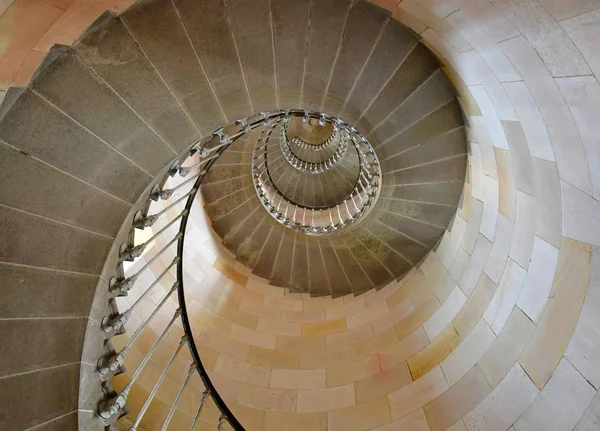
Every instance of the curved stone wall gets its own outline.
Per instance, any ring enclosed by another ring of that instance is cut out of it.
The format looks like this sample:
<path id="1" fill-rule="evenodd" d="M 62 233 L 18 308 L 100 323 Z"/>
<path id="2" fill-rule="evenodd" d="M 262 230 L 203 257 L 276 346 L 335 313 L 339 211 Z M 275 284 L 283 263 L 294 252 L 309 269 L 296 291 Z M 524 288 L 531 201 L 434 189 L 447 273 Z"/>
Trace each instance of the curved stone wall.
<path id="1" fill-rule="evenodd" d="M 186 282 L 190 311 L 202 357 L 218 388 L 249 430 L 472 430 L 591 430 L 599 427 L 600 399 L 596 392 L 600 384 L 600 256 L 600 211 L 597 164 L 600 147 L 594 113 L 600 105 L 600 88 L 593 72 L 596 58 L 590 43 L 595 28 L 584 24 L 599 21 L 598 12 L 566 13 L 560 2 L 545 1 L 546 10 L 537 2 L 445 2 L 404 0 L 393 15 L 412 28 L 445 62 L 448 74 L 461 92 L 461 102 L 469 117 L 469 173 L 461 208 L 438 249 L 403 281 L 357 297 L 313 299 L 269 286 L 239 266 L 218 244 L 197 204 L 188 235 L 203 239 L 186 247 Z M 192 411 L 182 408 L 178 415 L 183 424 L 190 422 Z M 173 393 L 160 395 L 166 406 Z"/>

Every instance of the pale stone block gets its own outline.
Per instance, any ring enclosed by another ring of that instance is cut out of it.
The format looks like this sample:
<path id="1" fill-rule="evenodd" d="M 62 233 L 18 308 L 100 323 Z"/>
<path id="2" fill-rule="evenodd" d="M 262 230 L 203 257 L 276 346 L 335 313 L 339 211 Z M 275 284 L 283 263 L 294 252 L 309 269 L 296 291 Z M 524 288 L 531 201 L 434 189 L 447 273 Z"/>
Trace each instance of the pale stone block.
<path id="1" fill-rule="evenodd" d="M 596 199 L 600 199 L 600 124 L 597 119 L 597 114 L 600 110 L 600 86 L 597 81 L 593 76 L 586 76 L 582 77 L 563 78 L 555 80 L 559 87 L 568 104 L 580 134 L 583 143 L 591 177 L 593 194 Z"/>
<path id="2" fill-rule="evenodd" d="M 263 306 L 268 307 L 284 310 L 301 311 L 302 307 L 304 301 L 295 299 L 288 299 L 266 296 L 263 301 Z M 283 289 L 279 289 L 283 291 Z"/>
<path id="3" fill-rule="evenodd" d="M 300 369 L 311 369 L 337 367 L 340 364 L 345 364 L 350 363 L 351 359 L 350 356 L 350 352 L 348 348 L 342 348 L 344 349 L 339 349 L 323 351 L 305 352 L 301 352 L 299 366 Z"/>
<path id="4" fill-rule="evenodd" d="M 472 50 L 462 53 L 462 56 L 469 65 L 473 68 L 474 72 L 478 77 L 496 110 L 501 120 L 508 120 L 517 121 L 517 116 L 502 86 L 490 68 L 476 50 Z"/>
<path id="5" fill-rule="evenodd" d="M 220 354 L 215 366 L 214 372 L 230 378 L 236 380 L 258 386 L 268 386 L 271 369 L 249 364 Z"/>
<path id="6" fill-rule="evenodd" d="M 445 379 L 440 367 L 435 367 L 417 380 L 405 387 L 393 393 L 388 395 L 388 398 L 393 419 L 397 419 L 402 418 L 423 406 L 437 397 L 448 389 L 448 385 Z"/>
<path id="7" fill-rule="evenodd" d="M 512 162 L 510 152 L 496 148 L 495 151 L 495 158 L 497 162 L 499 186 L 500 191 L 499 198 L 499 212 L 510 220 L 514 221 L 516 209 L 515 206 L 515 194 L 516 188 Z"/>
<path id="8" fill-rule="evenodd" d="M 533 245 L 536 228 L 535 224 L 536 214 L 536 207 L 535 198 L 528 194 L 517 190 L 516 197 L 516 216 L 514 233 L 510 250 L 509 256 L 524 269 L 528 269 L 531 256 L 533 249 Z"/>
<path id="9" fill-rule="evenodd" d="M 592 401 L 586 412 L 579 422 L 574 431 L 593 431 L 597 430 L 600 426 L 600 392 L 598 392 Z"/>
<path id="10" fill-rule="evenodd" d="M 522 38 L 514 38 L 500 44 L 518 69 L 537 104 L 549 134 L 558 166 L 560 177 L 587 193 L 591 193 L 591 182 L 589 170 L 587 167 L 584 148 L 572 115 L 555 81 L 549 74 L 546 68 L 529 44 Z"/>
<path id="11" fill-rule="evenodd" d="M 562 203 L 562 232 L 563 236 L 598 246 L 600 245 L 600 202 L 587 195 L 564 181 L 561 181 Z"/>
<path id="12" fill-rule="evenodd" d="M 437 253 L 443 265 L 448 269 L 452 263 L 462 241 L 466 228 L 466 222 L 460 217 L 455 217 L 454 225 L 451 234 L 445 234 L 444 240 L 448 237 L 446 244 L 441 244 L 436 253 Z"/>
<path id="13" fill-rule="evenodd" d="M 422 272 L 417 270 L 412 270 L 414 271 L 409 274 L 409 278 L 403 286 L 387 298 L 386 297 L 386 301 L 390 310 L 394 309 L 400 304 L 410 297 L 416 290 L 420 289 L 423 284 L 426 280 L 425 276 Z M 435 254 L 431 253 L 430 256 Z"/>
<path id="14" fill-rule="evenodd" d="M 416 380 L 434 368 L 450 354 L 460 343 L 460 338 L 452 326 L 448 326 L 439 336 L 432 340 L 430 344 L 407 360 L 413 379 Z"/>
<path id="15" fill-rule="evenodd" d="M 426 346 L 429 342 L 429 341 L 425 332 L 421 327 L 419 329 L 399 341 L 391 347 L 382 351 L 377 354 L 382 371 L 388 369 L 412 356 Z"/>
<path id="16" fill-rule="evenodd" d="M 580 316 L 576 327 L 567 349 L 565 356 L 589 382 L 597 388 L 600 387 L 600 250 L 594 246 L 592 253 L 590 280 Z"/>
<path id="17" fill-rule="evenodd" d="M 571 430 L 581 418 L 595 395 L 596 391 L 577 371 L 564 357 L 539 395 L 514 425 L 517 431 L 534 431 L 538 430 L 549 431 Z"/>
<path id="18" fill-rule="evenodd" d="M 352 302 L 345 303 L 341 306 L 329 308 L 325 311 L 327 320 L 334 320 L 346 317 L 360 312 L 366 309 L 367 305 L 366 300 L 364 296 L 353 298 Z"/>
<path id="19" fill-rule="evenodd" d="M 328 431 L 359 431 L 371 429 L 380 425 L 385 424 L 391 421 L 391 417 L 387 397 L 380 397 L 370 402 L 349 407 L 334 411 L 328 412 L 327 419 Z"/>
<path id="20" fill-rule="evenodd" d="M 234 324 L 231 329 L 230 336 L 232 339 L 251 345 L 268 349 L 275 349 L 276 341 L 276 336 L 272 334 L 268 334 L 264 333 L 241 326 L 237 324 Z"/>
<path id="21" fill-rule="evenodd" d="M 488 176 L 484 176 L 484 183 L 485 195 L 483 213 L 480 227 L 480 231 L 489 241 L 494 241 L 496 227 L 498 214 L 499 202 L 499 184 L 497 179 Z"/>
<path id="22" fill-rule="evenodd" d="M 509 97 L 516 112 L 523 129 L 531 157 L 535 157 L 551 161 L 555 161 L 554 151 L 544 122 L 541 114 L 529 90 L 523 81 L 503 83 L 503 86 Z"/>
<path id="23" fill-rule="evenodd" d="M 334 334 L 326 335 L 326 343 L 327 349 L 335 349 L 348 346 L 354 343 L 362 341 L 367 340 L 373 336 L 373 333 L 370 325 L 365 325 L 349 330 Z"/>
<path id="24" fill-rule="evenodd" d="M 537 386 L 541 388 L 545 385 L 555 368 L 558 364 L 567 347 L 576 325 L 589 281 L 591 258 L 591 246 L 566 238 L 562 240 L 559 258 L 550 298 L 540 317 L 539 322 L 529 343 L 520 358 L 519 362 Z"/>
<path id="25" fill-rule="evenodd" d="M 314 412 L 335 410 L 351 406 L 356 405 L 354 386 L 352 383 L 347 385 L 340 386 L 333 388 L 307 390 L 298 390 L 297 412 Z"/>
<path id="26" fill-rule="evenodd" d="M 559 250 L 542 239 L 536 236 L 534 240 L 534 244 L 530 266 L 520 295 L 517 304 L 529 317 L 532 321 L 537 322 L 542 311 L 543 310 L 551 290 L 559 255 Z"/>
<path id="27" fill-rule="evenodd" d="M 286 322 L 274 320 L 262 319 L 262 318 L 258 320 L 256 328 L 257 331 L 271 334 L 293 336 L 301 336 L 301 324 L 299 323 Z"/>
<path id="28" fill-rule="evenodd" d="M 284 390 L 258 387 L 245 384 L 241 384 L 236 401 L 238 405 L 259 409 L 268 410 L 273 410 L 285 412 L 292 412 L 296 410 L 296 405 L 298 396 L 298 392 L 294 390 Z"/>
<path id="29" fill-rule="evenodd" d="M 297 369 L 299 365 L 300 354 L 297 352 L 289 352 L 276 350 L 264 349 L 254 346 L 250 346 L 246 361 L 251 364 L 269 368 L 274 368 Z"/>
<path id="30" fill-rule="evenodd" d="M 372 429 L 372 431 L 396 431 L 400 430 L 421 431 L 430 431 L 429 425 L 423 409 L 418 409 L 404 418 L 391 422 L 388 424 Z"/>
<path id="31" fill-rule="evenodd" d="M 462 10 L 458 10 L 446 19 L 452 26 L 455 29 L 460 32 L 471 45 L 476 49 L 486 62 L 494 73 L 500 82 L 521 80 L 521 79 L 514 67 L 503 52 L 499 48 L 496 44 L 482 29 L 477 22 L 472 21 L 466 12 Z"/>
<path id="32" fill-rule="evenodd" d="M 326 349 L 326 340 L 324 336 L 312 337 L 298 337 L 282 336 L 276 336 L 276 349 L 280 350 L 301 352 L 310 351 L 322 351 Z"/>
<path id="33" fill-rule="evenodd" d="M 281 389 L 316 389 L 326 387 L 326 373 L 325 369 L 305 370 L 272 369 L 268 386 Z"/>
<path id="34" fill-rule="evenodd" d="M 472 196 L 481 201 L 484 201 L 485 197 L 485 191 L 483 179 L 484 178 L 483 167 L 483 161 L 481 148 L 478 143 L 470 142 L 469 145 L 470 150 L 469 159 L 471 170 Z"/>
<path id="35" fill-rule="evenodd" d="M 484 175 L 488 175 L 494 178 L 498 178 L 497 167 L 495 156 L 494 147 L 486 121 L 484 116 L 475 116 L 471 115 L 469 118 L 469 122 L 468 135 L 470 140 L 477 143 L 480 147 L 481 153 L 483 171 Z"/>
<path id="36" fill-rule="evenodd" d="M 516 1 L 504 0 L 494 0 L 494 4 L 498 6 L 521 32 L 541 57 L 553 76 L 568 76 L 590 74 L 589 68 L 571 40 L 567 37 L 563 30 L 544 8 L 536 0 L 520 0 Z M 517 65 L 518 70 L 523 74 Z"/>
<path id="37" fill-rule="evenodd" d="M 600 28 L 598 24 L 600 21 L 600 10 L 594 10 L 587 13 L 565 20 L 560 23 L 587 61 L 596 77 L 600 77 L 600 55 L 598 52 L 597 42 L 600 38 Z M 567 6 L 572 6 L 570 1 Z"/>
<path id="38" fill-rule="evenodd" d="M 485 320 L 496 334 L 499 334 L 509 318 L 514 307 L 522 291 L 527 274 L 520 266 L 516 264 L 513 260 L 509 259 L 507 263 L 498 287 L 483 316 Z"/>
<path id="39" fill-rule="evenodd" d="M 539 391 L 520 366 L 516 363 L 507 375 L 500 383 L 481 403 L 465 416 L 463 420 L 466 426 L 469 431 L 503 431 L 510 427 L 521 415 L 528 407 L 538 394 Z"/>
<path id="40" fill-rule="evenodd" d="M 447 272 L 452 279 L 456 281 L 460 279 L 471 258 L 470 254 L 469 254 L 461 247 L 460 247 L 451 266 Z"/>
<path id="41" fill-rule="evenodd" d="M 562 0 L 540 0 L 540 2 L 553 17 L 555 20 L 560 21 L 595 9 L 600 8 L 600 0 L 580 0 L 576 2 L 566 2 Z"/>
<path id="42" fill-rule="evenodd" d="M 332 367 L 328 367 L 326 371 L 327 375 L 327 387 L 334 387 L 358 381 L 379 373 L 381 372 L 381 370 L 378 355 L 355 362 L 339 363 Z"/>
<path id="43" fill-rule="evenodd" d="M 202 331 L 199 337 L 195 338 L 196 342 L 211 348 L 231 358 L 237 359 L 241 361 L 245 361 L 248 355 L 249 348 L 248 344 L 233 340 L 223 336 L 216 332 L 206 329 Z"/>
<path id="44" fill-rule="evenodd" d="M 273 320 L 277 320 L 281 318 L 281 310 L 269 307 L 265 307 L 253 301 L 242 299 L 239 306 L 240 311 L 259 317 L 265 318 Z"/>
<path id="45" fill-rule="evenodd" d="M 492 246 L 490 254 L 485 266 L 484 272 L 491 278 L 494 283 L 498 284 L 500 280 L 505 267 L 512 241 L 514 229 L 514 223 L 499 213 L 498 218 L 496 232 L 496 238 Z"/>
<path id="46" fill-rule="evenodd" d="M 468 299 L 466 303 L 461 310 L 453 320 L 452 323 L 454 327 L 463 340 L 471 331 L 480 320 L 484 312 L 488 306 L 498 286 L 485 274 L 482 274 L 472 294 Z"/>
<path id="47" fill-rule="evenodd" d="M 355 361 L 369 357 L 396 344 L 398 340 L 398 337 L 394 328 L 385 329 L 385 331 L 366 340 L 357 342 L 350 346 L 351 356 L 352 360 Z"/>
<path id="48" fill-rule="evenodd" d="M 386 370 L 363 379 L 359 380 L 354 383 L 357 404 L 361 404 L 382 396 L 385 396 L 411 383 L 412 381 L 411 375 L 406 362 L 403 361 Z"/>
<path id="49" fill-rule="evenodd" d="M 389 312 L 388 306 L 386 301 L 382 300 L 376 304 L 368 306 L 368 308 L 356 314 L 346 317 L 346 324 L 348 329 L 352 329 L 369 323 L 374 321 L 388 314 Z"/>
<path id="50" fill-rule="evenodd" d="M 467 226 L 466 231 L 463 238 L 462 244 L 462 248 L 468 253 L 472 253 L 475 245 L 476 240 L 479 234 L 479 228 L 481 224 L 481 220 L 483 215 L 483 202 L 478 199 L 472 199 L 470 204 L 470 208 Z"/>
<path id="51" fill-rule="evenodd" d="M 414 307 L 410 299 L 408 298 L 402 302 L 392 309 L 385 315 L 377 319 L 371 323 L 372 328 L 375 335 L 376 335 L 395 325 L 414 311 Z"/>
<path id="52" fill-rule="evenodd" d="M 475 247 L 470 260 L 464 271 L 462 276 L 458 283 L 459 286 L 467 297 L 471 295 L 483 271 L 491 251 L 493 247 L 491 242 L 482 235 L 479 235 L 476 242 Z"/>
<path id="53" fill-rule="evenodd" d="M 281 315 L 281 320 L 289 322 L 305 323 L 312 322 L 321 321 L 325 320 L 325 310 L 303 311 L 298 311 L 284 310 Z"/>
<path id="54" fill-rule="evenodd" d="M 450 427 L 445 430 L 447 431 L 467 431 L 463 421 L 461 420 L 460 420 Z"/>
<path id="55" fill-rule="evenodd" d="M 483 115 L 491 137 L 493 145 L 496 147 L 508 150 L 508 143 L 497 112 L 491 100 L 483 87 L 484 86 L 474 86 L 469 88 L 473 97 L 481 110 Z"/>
<path id="56" fill-rule="evenodd" d="M 480 370 L 475 367 L 459 381 L 442 394 L 424 406 L 424 410 L 428 420 L 431 431 L 443 431 L 454 424 L 475 407 L 492 391 Z"/>
<path id="57" fill-rule="evenodd" d="M 466 302 L 467 298 L 459 287 L 455 287 L 455 288 L 448 298 L 427 322 L 423 326 L 430 340 L 432 340 L 442 333 L 447 326 L 451 324 L 452 320 L 458 313 Z"/>
<path id="58" fill-rule="evenodd" d="M 452 386 L 466 375 L 475 365 L 484 354 L 494 341 L 496 336 L 483 319 L 478 323 L 464 340 L 447 358 L 442 361 L 440 365 L 445 375 L 449 385 Z"/>
<path id="59" fill-rule="evenodd" d="M 515 307 L 506 324 L 495 340 L 478 363 L 478 365 L 492 387 L 496 387 L 509 371 L 516 362 L 532 336 L 535 326 L 518 307 Z"/>
<path id="60" fill-rule="evenodd" d="M 555 163 L 533 158 L 532 160 L 534 169 L 535 183 L 535 200 L 536 208 L 535 212 L 536 222 L 536 229 L 534 233 L 553 245 L 558 247 L 560 243 L 561 231 L 561 210 L 560 183 L 557 168 Z"/>
<path id="61" fill-rule="evenodd" d="M 411 300 L 416 310 L 397 324 L 394 327 L 399 340 L 401 340 L 414 332 L 422 326 L 440 307 L 440 303 L 433 292 L 430 291 L 417 294 Z"/>
<path id="62" fill-rule="evenodd" d="M 506 134 L 510 150 L 510 158 L 512 162 L 515 188 L 520 191 L 532 194 L 534 190 L 533 169 L 531 161 L 531 157 L 522 125 L 516 121 L 503 121 L 502 124 Z"/>
<path id="63" fill-rule="evenodd" d="M 288 431 L 304 431 L 308 430 L 321 431 L 326 431 L 327 427 L 327 420 L 326 413 L 288 413 L 272 411 L 265 411 L 264 426 L 263 431 L 279 431 L 283 430 Z"/>

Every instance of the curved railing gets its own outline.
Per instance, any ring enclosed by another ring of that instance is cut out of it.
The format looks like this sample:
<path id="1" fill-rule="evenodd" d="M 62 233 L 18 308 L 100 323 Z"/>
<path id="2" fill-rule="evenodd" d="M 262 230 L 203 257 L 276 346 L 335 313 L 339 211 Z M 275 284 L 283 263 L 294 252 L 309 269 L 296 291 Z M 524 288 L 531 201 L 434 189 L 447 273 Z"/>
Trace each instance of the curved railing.
<path id="1" fill-rule="evenodd" d="M 244 429 L 229 409 L 214 387 L 203 365 L 194 341 L 186 307 L 183 273 L 183 251 L 187 223 L 191 208 L 204 176 L 216 158 L 234 141 L 258 126 L 268 129 L 273 117 L 281 118 L 282 112 L 260 114 L 252 119 L 243 119 L 228 127 L 215 132 L 212 138 L 193 145 L 187 153 L 173 164 L 165 176 L 156 183 L 142 207 L 133 218 L 127 243 L 122 244 L 116 257 L 118 275 L 110 280 L 108 286 L 110 315 L 105 316 L 101 324 L 105 337 L 105 348 L 108 353 L 98 360 L 97 371 L 102 380 L 108 398 L 98 405 L 98 413 L 107 425 L 113 424 L 118 418 L 130 412 L 125 402 L 136 381 L 156 351 L 168 349 L 165 340 L 174 327 L 183 327 L 183 334 L 135 419 L 129 417 L 132 423 L 128 430 L 136 431 L 179 353 L 187 345 L 192 358 L 186 375 L 161 429 L 166 430 L 194 373 L 198 373 L 205 387 L 192 423 L 192 431 L 200 417 L 206 403 L 213 402 L 222 414 L 215 426 L 220 431 L 227 422 L 236 431 Z M 113 376 L 125 372 L 125 360 L 142 333 L 159 313 L 168 313 L 169 306 L 175 309 L 169 322 L 137 367 L 129 376 L 129 381 L 118 393 L 113 390 L 109 382 Z M 146 319 L 140 319 L 136 310 L 143 302 L 147 308 L 150 296 L 168 277 L 176 279 Z M 133 333 L 123 348 L 116 352 L 110 340 L 116 335 L 124 334 L 126 325 Z M 146 285 L 150 270 L 158 275 L 151 284 Z M 137 322 L 132 322 L 132 316 L 137 316 Z"/>
<path id="2" fill-rule="evenodd" d="M 289 111 L 271 119 L 268 128 L 265 128 L 254 149 L 252 162 L 253 182 L 261 202 L 270 214 L 280 223 L 290 228 L 303 231 L 311 235 L 317 235 L 329 233 L 354 224 L 365 217 L 372 208 L 379 195 L 381 187 L 381 170 L 377 156 L 368 141 L 351 126 L 336 118 L 313 112 L 307 114 L 305 111 Z M 352 144 L 358 153 L 359 161 L 359 171 L 357 181 L 354 187 L 347 197 L 326 208 L 313 208 L 297 204 L 289 200 L 277 187 L 273 181 L 269 171 L 268 150 L 270 137 L 279 122 L 285 122 L 290 115 L 301 115 L 303 114 L 332 123 L 343 136 L 348 145 Z"/>
<path id="3" fill-rule="evenodd" d="M 338 144 L 334 149 L 333 154 L 326 154 L 322 161 L 316 162 L 309 161 L 304 157 L 295 153 L 292 149 L 287 136 L 288 124 L 285 120 L 281 131 L 280 142 L 282 152 L 286 160 L 295 168 L 301 171 L 309 173 L 320 173 L 332 168 L 340 162 L 346 153 L 348 146 L 348 135 L 336 128 L 325 142 L 327 143 L 327 149 L 329 149 L 332 142 L 337 140 Z M 302 147 L 304 152 L 311 154 L 313 150 Z M 293 143 L 299 141 L 299 138 L 292 138 Z"/>

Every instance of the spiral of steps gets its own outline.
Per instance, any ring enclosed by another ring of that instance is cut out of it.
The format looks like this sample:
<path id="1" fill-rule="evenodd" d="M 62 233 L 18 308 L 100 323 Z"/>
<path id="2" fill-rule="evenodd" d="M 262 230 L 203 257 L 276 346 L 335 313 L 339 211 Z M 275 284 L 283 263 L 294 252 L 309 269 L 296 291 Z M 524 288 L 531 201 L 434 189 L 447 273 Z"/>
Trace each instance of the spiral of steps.
<path id="1" fill-rule="evenodd" d="M 7 300 L 0 302 L 0 338 L 5 348 L 0 360 L 0 429 L 10 431 L 314 430 L 319 431 L 596 431 L 600 426 L 600 254 L 599 83 L 597 1 L 523 0 L 374 0 L 369 2 L 344 0 L 150 0 L 137 3 L 121 14 L 105 13 L 71 45 L 67 37 L 51 49 L 27 86 L 9 89 L 0 108 L 0 282 Z M 307 215 L 327 210 L 360 184 L 361 155 L 350 143 L 344 152 L 334 126 L 338 120 L 365 139 L 375 155 L 379 174 L 373 205 L 351 224 L 344 214 L 324 228 L 284 209 L 288 203 Z M 263 148 L 280 195 L 263 191 L 256 150 Z M 42 0 L 14 0 L 32 13 Z M 29 27 L 17 25 L 13 36 L 30 38 Z M 19 57 L 20 51 L 0 52 L 0 66 L 6 56 Z M 81 0 L 75 0 L 75 16 L 81 16 Z"/>

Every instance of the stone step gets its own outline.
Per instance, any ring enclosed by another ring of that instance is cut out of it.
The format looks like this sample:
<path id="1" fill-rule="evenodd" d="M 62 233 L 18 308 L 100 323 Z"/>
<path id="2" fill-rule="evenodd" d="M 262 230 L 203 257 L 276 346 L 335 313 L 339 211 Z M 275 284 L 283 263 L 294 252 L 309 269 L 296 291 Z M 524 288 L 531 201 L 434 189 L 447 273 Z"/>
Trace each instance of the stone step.
<path id="1" fill-rule="evenodd" d="M 132 36 L 121 19 L 107 12 L 97 20 L 98 24 L 73 46 L 78 55 L 84 59 L 89 67 L 105 82 L 178 153 L 198 140 L 201 134 L 154 66 Z"/>
<path id="2" fill-rule="evenodd" d="M 174 0 L 173 2 L 189 38 L 220 103 L 228 123 L 248 115 L 253 112 L 243 73 L 238 56 L 239 51 L 236 47 L 224 2 L 220 0 L 205 0 L 201 1 L 189 0 Z"/>
<path id="3" fill-rule="evenodd" d="M 337 297 L 345 295 L 352 291 L 350 283 L 349 283 L 343 268 L 335 251 L 331 242 L 328 238 L 319 238 L 318 241 L 322 255 L 327 277 L 329 282 L 331 297 Z"/>
<path id="4" fill-rule="evenodd" d="M 302 95 L 303 74 L 309 25 L 310 9 L 311 2 L 294 0 L 296 1 L 271 1 L 271 8 L 273 37 L 277 83 L 278 107 L 282 109 L 289 108 L 299 108 Z"/>
<path id="5" fill-rule="evenodd" d="M 290 276 L 289 285 L 291 291 L 303 292 L 310 291 L 310 284 L 308 260 L 307 236 L 303 232 L 296 231 L 291 272 Z"/>
<path id="6" fill-rule="evenodd" d="M 245 201 L 250 198 L 256 196 L 256 193 L 253 186 L 251 185 L 233 192 L 233 193 L 221 197 L 217 200 L 212 202 L 204 207 L 207 215 L 213 222 L 217 221 L 222 217 L 240 205 L 239 204 Z"/>
<path id="7" fill-rule="evenodd" d="M 344 240 L 353 255 L 373 285 L 373 287 L 382 286 L 392 281 L 394 277 L 372 252 L 364 246 L 352 232 L 347 232 L 349 233 L 344 235 Z"/>
<path id="8" fill-rule="evenodd" d="M 335 238 L 331 238 L 331 244 L 336 254 L 350 284 L 350 289 L 352 293 L 359 294 L 374 287 L 373 283 L 369 279 L 348 247 L 342 238 L 337 237 Z M 332 293 L 334 289 L 332 285 Z"/>
<path id="9" fill-rule="evenodd" d="M 247 218 L 248 214 L 250 214 L 257 208 L 261 206 L 260 202 L 255 192 L 253 190 L 251 197 L 247 200 L 243 202 L 239 202 L 239 206 L 217 220 L 213 222 L 212 227 L 217 234 L 222 238 L 223 238 L 237 226 Z"/>
<path id="10" fill-rule="evenodd" d="M 276 261 L 281 241 L 285 228 L 274 225 L 271 230 L 264 246 L 255 265 L 252 267 L 253 273 L 266 279 L 270 279 L 273 272 L 273 268 Z"/>
<path id="11" fill-rule="evenodd" d="M 391 198 L 442 204 L 449 205 L 455 205 L 459 200 L 463 190 L 463 181 L 453 181 L 455 182 L 424 184 L 388 186 L 383 186 L 382 191 L 382 195 Z"/>
<path id="12" fill-rule="evenodd" d="M 198 60 L 185 28 L 172 2 L 163 0 L 156 0 L 148 2 L 140 2 L 126 11 L 121 18 L 153 65 L 160 74 L 194 123 L 206 137 L 219 127 L 226 123 L 226 118 L 201 64 Z"/>
<path id="13" fill-rule="evenodd" d="M 200 189 L 206 203 L 211 203 L 219 199 L 220 197 L 225 196 L 252 185 L 252 177 L 248 174 L 243 176 L 218 182 L 206 183 L 203 181 Z"/>
<path id="14" fill-rule="evenodd" d="M 36 77 L 30 82 L 30 87 L 53 105 L 149 173 L 155 175 L 176 156 L 176 151 L 153 130 L 107 85 L 90 69 L 82 58 L 77 55 L 73 49 L 56 45 L 49 54 L 54 60 L 46 63 L 44 67 L 37 70 Z"/>
<path id="15" fill-rule="evenodd" d="M 464 181 L 466 172 L 467 164 L 466 158 L 455 158 L 437 162 L 430 164 L 411 168 L 395 172 L 388 174 L 384 174 L 383 180 L 384 184 L 396 185 L 411 184 L 436 183 L 447 182 Z"/>
<path id="16" fill-rule="evenodd" d="M 350 124 L 356 124 L 363 114 L 396 71 L 406 57 L 411 52 L 418 42 L 405 26 L 397 21 L 388 19 L 385 24 L 369 57 L 340 113 L 341 117 Z"/>
<path id="17" fill-rule="evenodd" d="M 272 228 L 273 220 L 266 212 L 259 208 L 246 219 L 234 233 L 225 238 L 225 244 L 230 244 L 230 250 L 235 250 L 236 258 L 239 262 L 251 268 L 257 262 L 265 243 Z"/>
<path id="18" fill-rule="evenodd" d="M 283 236 L 279 248 L 276 252 L 276 257 L 270 279 L 270 284 L 277 286 L 285 287 L 289 286 L 291 272 L 291 268 L 293 264 L 293 256 L 295 245 L 295 232 L 290 229 L 284 229 Z"/>
<path id="19" fill-rule="evenodd" d="M 355 4 L 350 13 L 347 21 L 342 40 L 324 99 L 323 106 L 323 111 L 332 115 L 338 114 L 351 91 L 353 86 L 369 56 L 385 23 L 388 19 L 389 14 L 381 9 L 366 2 L 362 1 Z"/>
<path id="20" fill-rule="evenodd" d="M 335 61 L 349 14 L 352 0 L 320 0 L 312 3 L 311 18 L 307 44 L 302 97 L 304 108 L 320 112 L 323 104 L 324 95 L 329 85 Z"/>
<path id="21" fill-rule="evenodd" d="M 414 265 L 422 259 L 428 252 L 429 248 L 417 242 L 411 238 L 383 224 L 374 218 L 371 218 L 360 226 L 363 227 L 372 234 L 397 252 Z"/>
<path id="22" fill-rule="evenodd" d="M 363 245 L 367 249 L 372 253 L 383 266 L 398 280 L 412 268 L 412 264 L 406 260 L 392 249 L 368 231 L 360 227 L 352 232 Z"/>
<path id="23" fill-rule="evenodd" d="M 312 296 L 324 296 L 331 295 L 330 283 L 327 275 L 327 271 L 318 238 L 310 236 L 307 236 L 308 255 L 309 283 L 309 290 Z"/>
<path id="24" fill-rule="evenodd" d="M 207 173 L 203 180 L 203 183 L 210 184 L 216 182 L 224 181 L 243 176 L 251 175 L 251 166 L 248 162 L 244 164 L 240 164 L 220 165 L 213 166 Z"/>
<path id="25" fill-rule="evenodd" d="M 442 227 L 435 226 L 418 219 L 408 217 L 401 212 L 395 213 L 382 210 L 374 210 L 374 213 L 370 216 L 391 228 L 417 241 L 426 246 L 432 247 L 436 243 L 438 238 L 443 235 L 445 229 Z M 440 207 L 446 209 L 447 220 L 451 219 L 456 210 L 456 207 Z"/>

